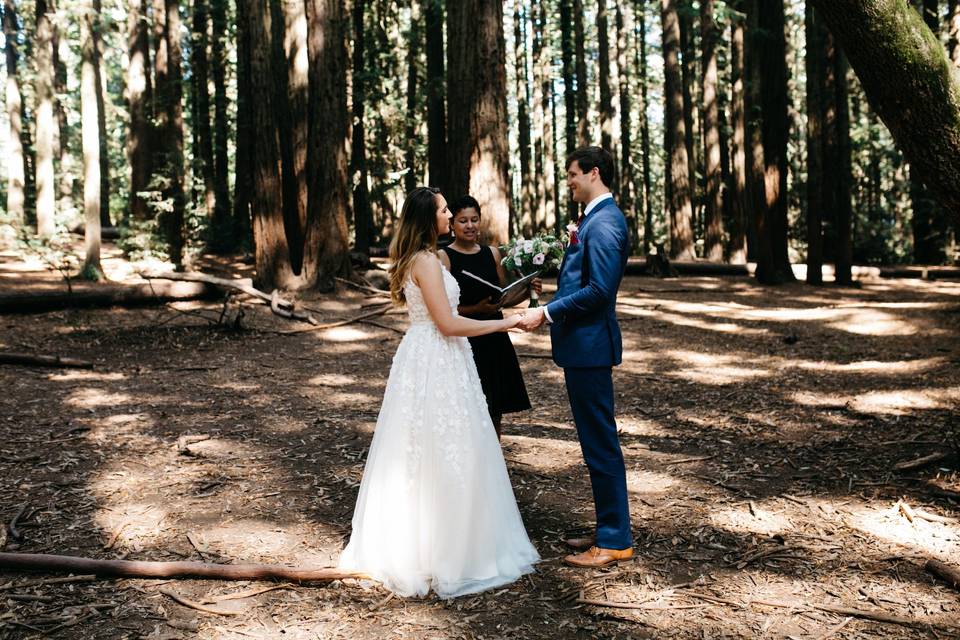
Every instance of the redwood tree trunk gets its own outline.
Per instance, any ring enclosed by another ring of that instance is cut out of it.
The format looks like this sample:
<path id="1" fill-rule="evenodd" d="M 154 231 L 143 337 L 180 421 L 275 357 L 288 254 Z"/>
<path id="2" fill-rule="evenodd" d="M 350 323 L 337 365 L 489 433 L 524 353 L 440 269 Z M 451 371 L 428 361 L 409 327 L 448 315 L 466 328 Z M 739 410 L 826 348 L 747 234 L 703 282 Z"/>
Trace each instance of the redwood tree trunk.
<path id="1" fill-rule="evenodd" d="M 450 4 L 447 9 L 448 41 L 448 77 L 459 79 L 448 87 L 449 122 L 450 186 L 453 194 L 469 193 L 477 199 L 483 211 L 481 230 L 487 242 L 499 244 L 506 242 L 509 236 L 508 223 L 512 206 L 511 189 L 508 173 L 508 158 L 505 59 L 502 2 L 498 0 L 464 0 Z"/>
<path id="2" fill-rule="evenodd" d="M 653 241 L 653 213 L 651 167 L 651 150 L 649 130 L 649 123 L 647 115 L 648 101 L 648 66 L 646 46 L 646 0 L 637 0 L 635 7 L 637 18 L 636 66 L 639 70 L 640 76 L 640 86 L 641 104 L 639 108 L 641 140 L 644 218 L 643 251 L 645 255 L 649 254 Z"/>
<path id="3" fill-rule="evenodd" d="M 427 128 L 428 134 L 427 147 L 429 183 L 445 192 L 449 191 L 447 184 L 446 124 L 445 105 L 445 86 L 443 29 L 444 21 L 442 0 L 425 0 L 425 44 L 427 63 Z"/>
<path id="4" fill-rule="evenodd" d="M 182 59 L 180 34 L 181 26 L 179 11 L 179 0 L 165 0 L 166 19 L 164 33 L 168 54 L 168 99 L 165 105 L 167 121 L 167 129 L 165 133 L 169 140 L 169 150 L 168 162 L 170 185 L 164 196 L 172 202 L 172 210 L 168 214 L 165 227 L 170 248 L 170 260 L 180 269 L 183 261 L 185 204 L 184 181 L 184 148 L 181 63 Z"/>
<path id="5" fill-rule="evenodd" d="M 674 259 L 689 260 L 695 258 L 693 237 L 691 192 L 684 117 L 682 83 L 679 55 L 680 45 L 680 33 L 677 9 L 677 0 L 661 0 L 661 16 L 663 39 L 665 118 L 665 144 L 667 160 L 665 187 L 666 195 L 665 199 L 670 229 L 670 256 Z"/>
<path id="6" fill-rule="evenodd" d="M 110 170 L 108 138 L 106 128 L 106 108 L 108 97 L 106 93 L 106 65 L 104 61 L 105 46 L 100 32 L 102 27 L 99 17 L 102 12 L 100 0 L 93 0 L 93 10 L 97 13 L 96 27 L 93 32 L 95 51 L 94 63 L 96 68 L 97 123 L 99 131 L 100 195 L 100 217 L 102 226 L 111 226 L 110 205 Z"/>
<path id="7" fill-rule="evenodd" d="M 407 141 L 416 140 L 417 108 L 418 99 L 417 94 L 419 82 L 417 70 L 418 66 L 420 35 L 420 17 L 417 3 L 413 3 L 411 8 L 410 29 L 408 35 L 406 103 L 405 134 Z M 405 152 L 406 172 L 404 176 L 405 190 L 408 192 L 415 188 L 419 182 L 416 164 L 416 144 L 407 144 Z"/>
<path id="8" fill-rule="evenodd" d="M 530 100 L 529 81 L 527 70 L 526 18 L 523 7 L 525 3 L 521 0 L 515 0 L 514 9 L 515 73 L 516 79 L 518 139 L 519 149 L 521 195 L 518 216 L 523 235 L 529 237 L 533 230 L 533 218 L 537 200 L 536 185 L 534 181 L 531 163 L 531 127 L 529 109 Z M 535 61 L 538 53 L 534 53 Z"/>
<path id="9" fill-rule="evenodd" d="M 254 98 L 251 74 L 251 19 L 248 13 L 251 3 L 247 0 L 238 0 L 236 21 L 237 83 L 236 147 L 234 172 L 235 178 L 232 217 L 232 224 L 235 238 L 244 246 L 254 243 L 252 209 L 252 199 L 254 180 L 254 167 L 253 148 L 254 140 L 263 132 L 255 132 L 253 126 L 253 116 Z"/>
<path id="10" fill-rule="evenodd" d="M 823 190 L 824 184 L 823 107 L 824 68 L 826 63 L 825 39 L 826 34 L 817 10 L 809 3 L 805 7 L 807 118 L 807 167 L 808 171 L 806 223 L 807 227 L 807 283 L 817 285 L 822 284 L 823 244 L 822 219 L 824 204 Z"/>
<path id="11" fill-rule="evenodd" d="M 639 244 L 639 220 L 641 208 L 637 206 L 634 199 L 635 187 L 635 177 L 633 171 L 631 116 L 632 105 L 630 99 L 631 89 L 627 70 L 628 62 L 628 34 L 631 26 L 626 22 L 623 9 L 617 3 L 615 16 L 617 37 L 617 59 L 619 86 L 621 139 L 620 144 L 620 182 L 619 205 L 627 214 L 627 219 L 630 229 L 632 245 L 635 249 Z"/>
<path id="12" fill-rule="evenodd" d="M 130 117 L 127 141 L 127 158 L 130 165 L 130 181 L 129 214 L 134 220 L 142 221 L 152 217 L 146 200 L 138 194 L 147 190 L 151 174 L 151 133 L 150 114 L 153 96 L 150 68 L 150 52 L 146 0 L 132 1 L 128 9 L 128 43 L 127 100 Z"/>
<path id="13" fill-rule="evenodd" d="M 56 190 L 54 168 L 54 134 L 56 125 L 54 107 L 53 27 L 45 0 L 36 0 L 36 37 L 34 46 L 36 65 L 35 87 L 36 109 L 36 171 L 37 199 L 36 204 L 37 234 L 42 238 L 50 238 L 55 232 L 55 212 Z"/>
<path id="14" fill-rule="evenodd" d="M 211 249 L 218 252 L 230 252 L 235 246 L 236 238 L 232 227 L 230 211 L 228 155 L 228 126 L 226 80 L 227 53 L 224 43 L 227 23 L 226 10 L 226 0 L 210 0 L 211 33 L 210 46 L 210 67 L 214 88 L 214 105 L 213 146 L 214 160 L 213 170 L 215 202 L 214 217 L 211 225 L 212 233 Z"/>
<path id="15" fill-rule="evenodd" d="M 565 149 L 566 156 L 570 154 L 577 148 L 577 125 L 578 121 L 576 107 L 577 91 L 574 82 L 574 71 L 575 67 L 574 54 L 575 49 L 573 27 L 573 0 L 559 0 L 560 4 L 561 46 L 562 70 L 564 89 L 565 123 L 564 131 Z M 566 218 L 574 221 L 577 217 L 578 205 L 572 199 L 568 199 L 567 204 Z"/>
<path id="16" fill-rule="evenodd" d="M 937 37 L 923 23 L 921 16 L 901 0 L 812 0 L 823 16 L 830 30 L 839 41 L 859 79 L 869 102 L 885 124 L 917 175 L 933 192 L 939 203 L 957 218 L 960 211 L 960 78 Z"/>
<path id="17" fill-rule="evenodd" d="M 717 67 L 717 28 L 715 23 L 713 0 L 701 0 L 702 58 L 702 77 L 703 125 L 705 144 L 705 201 L 704 220 L 705 234 L 704 257 L 712 261 L 723 261 L 723 238 L 724 234 L 722 217 L 721 170 L 721 145 L 719 125 L 719 107 L 717 99 L 718 72 Z"/>
<path id="18" fill-rule="evenodd" d="M 350 275 L 347 221 L 349 206 L 348 165 L 346 153 L 349 124 L 346 96 L 347 58 L 345 34 L 345 11 L 341 0 L 307 0 L 309 74 L 309 95 L 308 180 L 308 220 L 305 239 L 304 284 L 328 291 L 335 288 L 335 277 Z"/>
<path id="19" fill-rule="evenodd" d="M 25 185 L 26 171 L 24 151 L 22 143 L 22 96 L 20 87 L 18 64 L 17 38 L 19 27 L 14 0 L 4 0 L 3 24 L 5 39 L 6 69 L 6 82 L 5 93 L 7 116 L 9 126 L 7 156 L 6 160 L 8 185 L 7 190 L 7 213 L 12 219 L 13 223 L 18 225 L 23 223 L 25 214 Z"/>
<path id="20" fill-rule="evenodd" d="M 732 6 L 738 14 L 732 18 L 731 31 L 731 79 L 732 83 L 731 116 L 732 137 L 731 142 L 731 170 L 730 174 L 731 226 L 728 253 L 730 264 L 744 264 L 747 260 L 747 231 L 748 207 L 746 154 L 745 85 L 744 32 L 744 20 L 742 16 L 744 7 L 744 0 L 735 0 Z"/>
<path id="21" fill-rule="evenodd" d="M 597 51 L 599 60 L 598 67 L 599 101 L 599 111 L 601 130 L 601 147 L 612 153 L 613 135 L 613 109 L 610 82 L 610 76 L 609 29 L 607 15 L 607 0 L 597 0 L 598 4 L 596 21 L 598 36 L 598 44 Z"/>
<path id="22" fill-rule="evenodd" d="M 592 145 L 589 121 L 589 97 L 587 81 L 584 26 L 583 22 L 584 12 L 582 0 L 573 0 L 573 13 L 576 81 L 577 91 L 576 111 L 578 120 L 578 146 Z"/>
<path id="23" fill-rule="evenodd" d="M 216 212 L 216 194 L 214 182 L 214 165 L 212 131 L 210 121 L 210 97 L 208 91 L 209 77 L 208 50 L 208 36 L 209 14 L 206 0 L 193 0 L 193 45 L 191 65 L 194 76 L 196 117 L 193 125 L 195 129 L 196 152 L 200 164 L 204 193 L 204 204 L 211 234 L 215 231 L 214 219 Z M 212 238 L 208 238 L 208 244 L 213 244 Z"/>
<path id="24" fill-rule="evenodd" d="M 87 0 L 82 7 L 83 12 L 80 19 L 81 39 L 81 117 L 84 181 L 83 179 L 85 235 L 85 260 L 82 270 L 83 275 L 89 279 L 99 279 L 103 276 L 100 263 L 101 221 L 100 201 L 101 193 L 100 168 L 100 147 L 98 122 L 97 67 L 96 31 L 99 13 L 95 8 L 96 0 Z"/>
<path id="25" fill-rule="evenodd" d="M 353 187 L 352 194 L 354 217 L 355 240 L 354 247 L 355 251 L 365 254 L 369 252 L 373 227 L 373 215 L 369 199 L 365 131 L 365 92 L 366 66 L 364 16 L 364 2 L 355 2 L 352 10 L 354 44 L 353 53 L 352 96 L 352 111 L 353 125 L 351 141 L 352 149 L 350 170 Z M 431 180 L 435 176 L 431 168 Z M 427 133 L 432 141 L 432 133 Z"/>

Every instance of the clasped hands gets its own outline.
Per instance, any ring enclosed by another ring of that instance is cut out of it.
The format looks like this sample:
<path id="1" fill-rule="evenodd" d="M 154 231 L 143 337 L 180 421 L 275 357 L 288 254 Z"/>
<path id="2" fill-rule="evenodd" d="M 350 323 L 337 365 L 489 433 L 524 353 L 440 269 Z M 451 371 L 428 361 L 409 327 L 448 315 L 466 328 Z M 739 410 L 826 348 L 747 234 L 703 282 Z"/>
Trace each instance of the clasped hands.
<path id="1" fill-rule="evenodd" d="M 535 331 L 544 324 L 546 319 L 544 311 L 542 307 L 536 307 L 531 309 L 527 309 L 523 312 L 514 316 L 518 318 L 515 327 L 528 332 Z"/>

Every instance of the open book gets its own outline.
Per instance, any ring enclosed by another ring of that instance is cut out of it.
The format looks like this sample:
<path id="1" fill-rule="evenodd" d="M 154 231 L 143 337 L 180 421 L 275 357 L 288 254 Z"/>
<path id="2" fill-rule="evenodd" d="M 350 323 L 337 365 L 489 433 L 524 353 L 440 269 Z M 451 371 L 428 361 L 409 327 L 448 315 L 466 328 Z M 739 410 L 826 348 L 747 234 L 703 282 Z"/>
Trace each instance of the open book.
<path id="1" fill-rule="evenodd" d="M 503 299 L 506 295 L 517 287 L 528 283 L 539 275 L 539 271 L 526 275 L 504 287 L 500 287 L 468 271 L 462 270 L 463 274 L 486 285 L 491 289 L 494 296 L 493 302 L 498 302 Z"/>

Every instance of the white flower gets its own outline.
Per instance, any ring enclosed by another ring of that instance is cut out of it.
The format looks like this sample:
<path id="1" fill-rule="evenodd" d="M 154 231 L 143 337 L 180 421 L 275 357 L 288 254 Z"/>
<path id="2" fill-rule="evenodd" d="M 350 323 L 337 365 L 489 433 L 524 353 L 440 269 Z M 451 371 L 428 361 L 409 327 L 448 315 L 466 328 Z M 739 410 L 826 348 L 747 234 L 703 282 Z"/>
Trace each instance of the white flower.
<path id="1" fill-rule="evenodd" d="M 544 263 L 545 259 L 545 255 L 542 253 L 537 253 L 532 259 L 533 264 L 536 265 L 541 265 Z"/>
<path id="2" fill-rule="evenodd" d="M 533 253 L 534 249 L 534 242 L 531 240 L 525 240 L 523 243 L 523 252 L 528 253 Z"/>
<path id="3" fill-rule="evenodd" d="M 578 227 L 577 223 L 573 222 L 570 223 L 565 226 L 568 233 L 568 234 L 573 232 L 578 231 Z"/>

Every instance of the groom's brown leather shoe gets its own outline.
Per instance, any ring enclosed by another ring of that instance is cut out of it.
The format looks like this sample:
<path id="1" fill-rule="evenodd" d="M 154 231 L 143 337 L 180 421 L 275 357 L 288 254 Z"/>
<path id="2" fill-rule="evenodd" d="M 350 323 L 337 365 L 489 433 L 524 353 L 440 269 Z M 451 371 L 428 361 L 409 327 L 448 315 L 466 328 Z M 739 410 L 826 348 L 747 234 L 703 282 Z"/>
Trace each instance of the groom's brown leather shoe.
<path id="1" fill-rule="evenodd" d="M 565 563 L 572 566 L 586 568 L 599 568 L 615 564 L 622 560 L 627 560 L 633 556 L 633 549 L 629 548 L 621 550 L 605 549 L 594 546 L 582 553 L 578 554 L 569 555 L 564 558 Z"/>
<path id="2" fill-rule="evenodd" d="M 580 551 L 584 551 L 595 545 L 595 536 L 588 536 L 586 537 L 576 537 L 565 539 L 565 544 L 571 548 Z"/>

